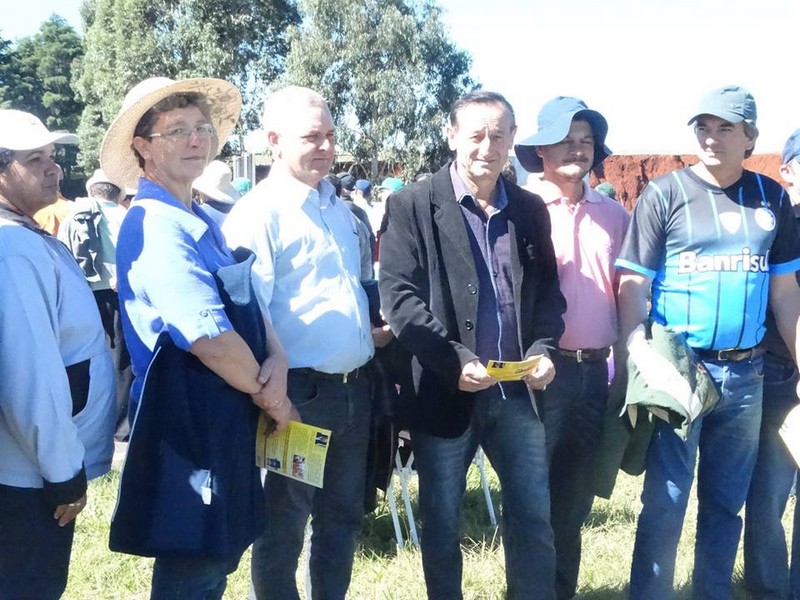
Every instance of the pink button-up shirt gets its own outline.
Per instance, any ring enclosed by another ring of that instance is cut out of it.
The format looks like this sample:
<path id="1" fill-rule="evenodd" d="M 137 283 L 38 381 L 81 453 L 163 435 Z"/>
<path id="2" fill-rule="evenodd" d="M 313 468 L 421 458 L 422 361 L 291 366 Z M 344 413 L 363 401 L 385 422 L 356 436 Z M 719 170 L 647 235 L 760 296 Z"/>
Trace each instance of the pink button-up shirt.
<path id="1" fill-rule="evenodd" d="M 554 185 L 539 181 L 528 182 L 528 189 L 543 198 L 549 211 L 561 290 L 567 302 L 567 310 L 564 314 L 565 331 L 559 342 L 559 347 L 570 350 L 605 348 L 614 343 L 618 336 L 618 324 L 616 300 L 616 272 L 614 267 L 630 218 L 625 208 L 614 200 L 595 191 L 586 184 L 583 198 L 572 206 Z"/>

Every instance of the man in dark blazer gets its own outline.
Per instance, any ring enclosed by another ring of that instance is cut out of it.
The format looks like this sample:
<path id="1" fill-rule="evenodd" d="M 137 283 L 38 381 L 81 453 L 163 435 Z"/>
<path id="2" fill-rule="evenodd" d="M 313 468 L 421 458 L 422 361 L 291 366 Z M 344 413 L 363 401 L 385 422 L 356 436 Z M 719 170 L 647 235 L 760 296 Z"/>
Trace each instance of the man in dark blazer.
<path id="1" fill-rule="evenodd" d="M 460 507 L 465 488 L 466 472 L 479 444 L 483 447 L 498 475 L 503 493 L 503 533 L 509 598 L 554 599 L 555 558 L 549 516 L 549 496 L 544 431 L 536 410 L 532 390 L 545 388 L 556 373 L 548 354 L 564 331 L 561 317 L 566 305 L 559 288 L 548 213 L 542 200 L 500 177 L 516 132 L 513 109 L 500 94 L 481 91 L 462 96 L 453 106 L 445 133 L 456 159 L 439 170 L 430 180 L 414 183 L 394 195 L 381 248 L 380 293 L 386 318 L 401 345 L 412 355 L 413 393 L 400 395 L 406 399 L 401 411 L 410 428 L 420 482 L 420 506 L 423 523 L 422 555 L 428 596 L 440 600 L 461 597 Z M 487 373 L 487 360 L 518 361 L 536 355 L 543 356 L 521 381 L 499 382 Z"/>

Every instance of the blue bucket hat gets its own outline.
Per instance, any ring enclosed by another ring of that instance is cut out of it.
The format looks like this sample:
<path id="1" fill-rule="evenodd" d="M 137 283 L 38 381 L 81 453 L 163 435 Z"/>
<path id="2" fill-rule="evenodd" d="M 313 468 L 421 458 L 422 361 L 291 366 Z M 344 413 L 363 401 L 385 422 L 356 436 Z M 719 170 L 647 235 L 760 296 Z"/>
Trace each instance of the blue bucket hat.
<path id="1" fill-rule="evenodd" d="M 613 153 L 605 144 L 605 140 L 608 130 L 608 125 L 606 120 L 599 112 L 589 109 L 583 100 L 573 97 L 559 96 L 545 103 L 538 115 L 538 129 L 537 133 L 527 138 L 520 143 L 514 146 L 516 157 L 524 168 L 530 172 L 543 172 L 543 166 L 542 159 L 537 155 L 535 147 L 552 145 L 562 141 L 568 135 L 573 119 L 577 117 L 590 123 L 595 141 L 593 169 Z"/>
<path id="2" fill-rule="evenodd" d="M 712 115 L 734 124 L 743 121 L 754 127 L 756 123 L 757 115 L 755 100 L 751 93 L 743 87 L 734 85 L 727 85 L 713 90 L 705 95 L 701 100 L 694 116 L 686 124 L 691 125 L 696 119 L 705 114 Z"/>
<path id="3" fill-rule="evenodd" d="M 800 129 L 798 129 L 789 137 L 784 147 L 782 154 L 782 165 L 788 164 L 792 159 L 796 159 L 800 160 Z"/>

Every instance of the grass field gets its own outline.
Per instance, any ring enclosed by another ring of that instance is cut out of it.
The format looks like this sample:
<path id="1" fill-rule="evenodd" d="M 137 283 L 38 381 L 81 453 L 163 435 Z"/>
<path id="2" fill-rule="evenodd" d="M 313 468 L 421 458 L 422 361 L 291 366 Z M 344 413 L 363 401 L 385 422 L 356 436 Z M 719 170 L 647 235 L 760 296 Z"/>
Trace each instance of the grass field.
<path id="1" fill-rule="evenodd" d="M 114 471 L 107 476 L 90 484 L 89 506 L 79 516 L 68 587 L 64 598 L 71 600 L 144 600 L 148 599 L 152 560 L 113 553 L 107 549 L 108 527 L 115 503 L 119 472 Z M 609 501 L 597 499 L 584 530 L 583 557 L 577 598 L 596 600 L 612 600 L 626 597 L 627 586 L 642 479 L 620 475 L 614 494 Z M 418 600 L 426 597 L 419 552 L 409 544 L 398 553 L 388 504 L 382 499 L 377 510 L 366 519 L 356 558 L 349 598 L 364 599 Z M 502 544 L 498 533 L 490 524 L 477 470 L 473 467 L 470 473 L 464 513 L 464 598 L 480 600 L 504 597 L 505 586 Z M 692 498 L 682 536 L 676 570 L 676 587 L 679 599 L 690 598 L 689 582 L 692 566 L 696 501 Z M 237 572 L 231 576 L 225 598 L 243 600 L 249 596 L 249 551 L 243 559 Z M 499 515 L 500 496 L 493 472 L 488 469 L 494 503 Z M 741 575 L 741 548 L 734 578 L 738 581 Z M 737 584 L 734 597 L 738 600 L 747 597 Z M 399 493 L 397 499 L 402 521 L 405 517 Z"/>

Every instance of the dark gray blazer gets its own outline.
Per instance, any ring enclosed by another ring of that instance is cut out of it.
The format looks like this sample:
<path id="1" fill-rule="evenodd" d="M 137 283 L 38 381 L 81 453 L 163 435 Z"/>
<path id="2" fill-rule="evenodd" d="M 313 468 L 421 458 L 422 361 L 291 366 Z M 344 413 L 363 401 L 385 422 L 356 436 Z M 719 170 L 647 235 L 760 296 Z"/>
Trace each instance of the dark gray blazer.
<path id="1" fill-rule="evenodd" d="M 400 415 L 412 429 L 443 437 L 458 437 L 469 424 L 474 394 L 457 390 L 462 365 L 476 358 L 475 322 L 478 308 L 478 277 L 464 219 L 453 189 L 448 164 L 427 181 L 417 182 L 392 195 L 387 203 L 388 227 L 380 241 L 380 296 L 385 317 L 402 346 L 412 355 L 413 393 L 401 394 Z M 547 209 L 540 198 L 504 180 L 508 201 L 507 211 L 510 231 L 513 283 L 521 356 L 545 353 L 556 344 L 564 329 L 561 316 L 567 306 L 560 291 Z"/>

